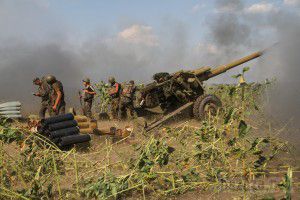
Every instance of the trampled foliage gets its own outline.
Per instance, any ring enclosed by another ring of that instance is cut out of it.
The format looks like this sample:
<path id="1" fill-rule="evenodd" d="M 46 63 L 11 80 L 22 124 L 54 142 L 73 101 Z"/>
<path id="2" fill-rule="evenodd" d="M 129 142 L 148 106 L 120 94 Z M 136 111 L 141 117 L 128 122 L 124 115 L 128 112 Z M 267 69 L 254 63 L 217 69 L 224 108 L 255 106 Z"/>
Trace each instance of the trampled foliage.
<path id="1" fill-rule="evenodd" d="M 287 151 L 287 143 L 281 140 L 275 135 L 265 134 L 251 123 L 249 119 L 250 114 L 262 112 L 261 99 L 267 86 L 264 84 L 254 85 L 239 87 L 232 85 L 218 85 L 210 88 L 210 92 L 216 94 L 222 99 L 224 106 L 215 117 L 209 117 L 195 126 L 185 123 L 179 126 L 172 126 L 159 129 L 154 131 L 150 134 L 135 133 L 134 144 L 128 137 L 129 143 L 113 143 L 108 139 L 97 149 L 81 152 L 74 149 L 68 152 L 61 151 L 53 146 L 43 137 L 6 123 L 2 122 L 0 127 L 1 149 L 1 181 L 0 196 L 4 198 L 19 199 L 51 199 L 55 198 L 70 199 L 115 199 L 135 197 L 139 199 L 151 197 L 156 198 L 181 194 L 196 189 L 201 191 L 220 192 L 225 190 L 235 191 L 238 197 L 242 191 L 243 195 L 254 195 L 251 188 L 254 180 L 259 179 L 265 180 L 268 174 L 274 170 L 278 155 L 284 155 Z M 280 186 L 286 191 L 281 195 L 289 198 L 293 184 L 291 180 L 293 168 L 291 168 Z M 9 146 L 15 145 L 16 152 L 11 152 Z"/>

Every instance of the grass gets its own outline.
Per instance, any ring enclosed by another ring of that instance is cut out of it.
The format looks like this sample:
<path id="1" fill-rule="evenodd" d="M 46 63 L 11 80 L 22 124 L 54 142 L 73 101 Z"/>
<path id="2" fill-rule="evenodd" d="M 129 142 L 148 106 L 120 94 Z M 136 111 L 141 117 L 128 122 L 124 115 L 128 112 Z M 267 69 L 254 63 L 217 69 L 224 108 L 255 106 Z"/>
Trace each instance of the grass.
<path id="1" fill-rule="evenodd" d="M 280 161 L 279 157 L 288 156 L 289 152 L 288 143 L 277 136 L 277 130 L 269 126 L 267 130 L 260 124 L 256 124 L 250 115 L 263 116 L 263 100 L 266 94 L 265 90 L 269 84 L 252 84 L 241 87 L 233 85 L 219 85 L 208 88 L 208 92 L 216 94 L 221 98 L 224 105 L 222 110 L 214 117 L 210 116 L 198 126 L 193 126 L 187 122 L 176 126 L 170 125 L 156 130 L 150 134 L 135 133 L 127 138 L 114 144 L 109 136 L 101 139 L 94 137 L 94 143 L 91 148 L 85 151 L 81 151 L 77 148 L 64 152 L 53 146 L 44 137 L 32 133 L 23 125 L 1 121 L 0 130 L 0 149 L 1 179 L 0 196 L 4 199 L 123 199 L 149 199 L 168 198 L 195 191 L 201 194 L 209 193 L 211 197 L 225 191 L 233 192 L 232 198 L 273 198 L 277 193 L 281 198 L 291 199 L 293 188 L 298 184 L 293 181 L 292 176 L 298 169 L 287 161 Z M 273 177 L 283 177 L 283 181 L 268 182 Z M 95 145 L 95 142 L 102 142 L 101 145 Z M 269 134 L 270 130 L 275 134 Z"/>

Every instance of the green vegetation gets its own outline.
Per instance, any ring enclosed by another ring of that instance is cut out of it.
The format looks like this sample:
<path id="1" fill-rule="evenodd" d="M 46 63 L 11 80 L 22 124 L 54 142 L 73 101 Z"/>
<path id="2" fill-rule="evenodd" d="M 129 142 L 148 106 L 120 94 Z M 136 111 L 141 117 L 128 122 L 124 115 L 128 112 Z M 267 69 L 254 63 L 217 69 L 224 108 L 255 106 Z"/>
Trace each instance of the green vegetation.
<path id="1" fill-rule="evenodd" d="M 233 191 L 233 197 L 267 199 L 274 199 L 273 194 L 278 193 L 281 198 L 291 199 L 293 183 L 292 176 L 294 168 L 290 166 L 286 175 L 278 169 L 279 165 L 289 166 L 289 162 L 281 163 L 277 157 L 283 155 L 288 156 L 288 144 L 276 136 L 276 130 L 269 127 L 266 131 L 263 127 L 252 120 L 251 115 L 261 116 L 263 112 L 261 100 L 265 97 L 265 90 L 269 83 L 264 84 L 251 84 L 238 87 L 234 85 L 218 85 L 209 87 L 207 92 L 217 94 L 224 104 L 223 109 L 218 112 L 217 116 L 211 116 L 202 122 L 193 123 L 185 122 L 175 126 L 171 125 L 147 134 L 136 133 L 128 138 L 113 144 L 110 138 L 103 139 L 101 144 L 93 144 L 88 150 L 83 152 L 75 148 L 67 152 L 60 151 L 41 136 L 30 132 L 16 124 L 12 124 L 2 121 L 0 127 L 0 137 L 1 141 L 0 154 L 1 158 L 0 162 L 1 176 L 0 196 L 4 199 L 113 199 L 131 198 L 136 199 L 165 198 L 196 190 L 200 193 L 208 192 L 212 195 L 225 191 Z M 268 183 L 273 173 L 285 178 L 282 182 Z M 99 139 L 95 141 L 99 143 Z"/>
<path id="2" fill-rule="evenodd" d="M 96 99 L 100 101 L 95 102 L 98 104 L 96 106 L 100 113 L 108 112 L 108 106 L 111 100 L 111 99 L 108 93 L 109 85 L 102 81 L 96 84 L 95 85 L 96 92 L 97 94 Z"/>

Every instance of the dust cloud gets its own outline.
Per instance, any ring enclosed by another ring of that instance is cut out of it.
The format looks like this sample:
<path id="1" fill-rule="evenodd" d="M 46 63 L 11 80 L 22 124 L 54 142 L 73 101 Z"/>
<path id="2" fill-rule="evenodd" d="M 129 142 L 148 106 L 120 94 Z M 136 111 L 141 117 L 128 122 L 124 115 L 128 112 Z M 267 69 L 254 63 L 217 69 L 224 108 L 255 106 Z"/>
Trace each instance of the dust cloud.
<path id="1" fill-rule="evenodd" d="M 300 73 L 300 43 L 299 39 L 300 29 L 300 16 L 295 14 L 283 12 L 271 17 L 271 22 L 277 30 L 279 44 L 271 51 L 265 57 L 262 62 L 262 66 L 276 74 L 277 83 L 272 91 L 271 108 L 273 113 L 283 119 L 288 120 L 288 119 L 295 125 L 300 128 L 300 81 L 299 77 Z"/>
<path id="2" fill-rule="evenodd" d="M 247 55 L 247 52 L 251 52 L 255 50 L 262 50 L 269 47 L 278 42 L 278 44 L 267 50 L 263 57 L 254 62 L 250 62 L 251 70 L 246 76 L 250 81 L 262 81 L 267 78 L 270 79 L 275 78 L 276 82 L 270 92 L 270 101 L 268 106 L 268 113 L 278 120 L 285 122 L 289 121 L 289 125 L 295 126 L 300 128 L 300 88 L 299 90 L 300 82 L 299 78 L 300 72 L 300 40 L 298 39 L 300 32 L 300 16 L 298 12 L 283 6 L 279 8 L 272 7 L 264 1 L 259 6 L 270 6 L 268 12 L 259 12 L 251 13 L 243 2 L 238 0 L 216 0 L 215 5 L 218 12 L 214 18 L 208 21 L 208 25 L 210 28 L 210 34 L 208 38 L 213 44 L 219 47 L 218 60 L 224 61 L 234 57 L 233 54 L 238 55 Z M 223 82 L 229 77 L 223 74 L 219 79 Z M 238 70 L 234 70 L 230 74 L 238 72 Z"/>
<path id="3" fill-rule="evenodd" d="M 82 77 L 89 77 L 95 81 L 106 80 L 108 76 L 114 75 L 118 80 L 123 81 L 134 79 L 140 82 L 148 82 L 153 73 L 161 71 L 173 72 L 180 69 L 189 69 L 206 65 L 213 66 L 225 63 L 253 52 L 270 46 L 276 42 L 280 44 L 268 51 L 262 58 L 248 64 L 252 68 L 246 75 L 246 79 L 250 81 L 262 81 L 267 78 L 277 78 L 277 86 L 273 89 L 270 107 L 272 115 L 276 115 L 285 120 L 291 119 L 296 120 L 300 119 L 299 99 L 300 51 L 299 47 L 300 23 L 299 6 L 296 11 L 290 10 L 283 6 L 264 13 L 251 13 L 248 4 L 239 0 L 216 0 L 211 15 L 207 17 L 205 30 L 206 34 L 200 45 L 191 44 L 189 39 L 191 34 L 189 27 L 186 23 L 171 17 L 161 21 L 161 30 L 153 30 L 145 24 L 139 24 L 131 27 L 130 31 L 138 29 L 147 43 L 141 43 L 133 38 L 129 41 L 121 35 L 104 36 L 99 33 L 92 33 L 85 38 L 76 38 L 75 30 L 48 10 L 46 5 L 18 1 L 0 0 L 0 72 L 0 81 L 1 101 L 12 100 L 21 100 L 29 111 L 33 109 L 39 100 L 30 95 L 35 89 L 32 83 L 33 77 L 48 74 L 52 74 L 62 81 L 66 90 L 67 103 L 77 105 L 77 91 L 81 86 Z M 211 82 L 233 82 L 231 75 L 240 72 L 240 68 L 215 78 Z"/>
<path id="4" fill-rule="evenodd" d="M 1 101 L 18 100 L 22 102 L 25 111 L 36 111 L 39 99 L 30 94 L 37 89 L 31 84 L 34 77 L 40 77 L 49 74 L 54 74 L 63 84 L 65 89 L 67 105 L 76 107 L 78 104 L 78 91 L 82 86 L 81 80 L 85 77 L 91 78 L 94 83 L 101 80 L 106 81 L 109 76 L 115 76 L 118 81 L 127 81 L 133 79 L 139 82 L 149 81 L 154 73 L 161 70 L 168 71 L 174 70 L 170 66 L 180 67 L 179 63 L 184 59 L 187 45 L 185 41 L 187 40 L 184 23 L 171 19 L 163 20 L 165 28 L 162 32 L 163 38 L 170 38 L 170 40 L 161 40 L 154 33 L 151 27 L 141 24 L 133 25 L 124 31 L 120 30 L 119 34 L 108 35 L 96 32 L 89 33 L 86 37 L 81 38 L 73 35 L 74 30 L 67 25 L 63 20 L 59 19 L 42 4 L 30 0 L 26 3 L 19 3 L 15 0 L 10 1 L 6 0 L 0 1 L 0 28 L 5 31 L 0 32 L 0 81 Z M 129 35 L 132 31 L 143 40 L 137 40 Z M 21 26 L 14 26 L 19 23 Z M 181 41 L 180 45 L 177 41 Z M 161 43 L 164 45 L 157 45 Z"/>
<path id="5" fill-rule="evenodd" d="M 29 44 L 19 43 L 17 45 L 1 49 L 6 55 L 4 60 L 2 61 L 1 66 L 5 66 L 1 70 L 1 76 L 0 74 L 1 83 L 0 87 L 1 93 L 1 100 L 20 100 L 24 105 L 25 110 L 30 110 L 36 107 L 37 99 L 30 94 L 36 90 L 33 86 L 32 81 L 34 77 L 41 77 L 48 74 L 55 74 L 58 80 L 62 80 L 66 91 L 65 92 L 69 94 L 76 94 L 75 86 L 77 85 L 75 80 L 81 80 L 83 76 L 77 57 L 73 53 L 63 49 L 63 47 L 58 44 L 52 44 L 40 46 L 33 46 Z M 73 100 L 72 96 L 67 96 L 68 100 L 72 101 Z"/>

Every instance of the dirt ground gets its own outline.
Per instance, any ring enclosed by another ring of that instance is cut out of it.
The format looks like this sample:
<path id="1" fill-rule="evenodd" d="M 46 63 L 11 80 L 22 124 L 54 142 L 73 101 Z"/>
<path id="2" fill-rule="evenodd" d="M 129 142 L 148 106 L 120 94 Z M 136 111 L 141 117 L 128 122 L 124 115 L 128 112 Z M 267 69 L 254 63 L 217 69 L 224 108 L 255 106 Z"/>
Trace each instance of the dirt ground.
<path id="1" fill-rule="evenodd" d="M 300 130 L 284 123 L 274 122 L 272 124 L 266 123 L 264 118 L 258 118 L 256 115 L 247 120 L 250 121 L 257 135 L 268 134 L 275 134 L 289 142 L 291 150 L 290 157 L 279 157 L 276 163 L 280 165 L 287 162 L 294 166 L 298 166 L 298 171 L 295 171 L 293 175 L 293 181 L 299 184 L 300 182 Z M 261 199 L 266 197 L 266 194 L 277 199 L 281 199 L 283 193 L 279 190 L 273 190 L 269 188 L 255 188 L 254 184 L 254 189 L 246 192 L 242 190 L 222 190 L 221 192 L 196 190 L 185 192 L 187 193 L 165 198 L 172 200 L 187 200 L 210 199 L 220 199 L 224 200 L 231 199 L 252 199 Z M 200 128 L 201 124 L 199 121 L 190 118 L 186 116 L 180 116 L 169 121 L 158 128 L 169 127 L 178 127 L 186 125 Z M 110 121 L 108 120 L 104 121 L 98 120 L 98 128 L 108 129 L 113 126 L 117 128 L 124 129 L 124 127 L 129 126 L 134 127 L 136 122 L 134 121 Z M 92 142 L 92 149 L 97 150 L 100 146 L 105 145 L 105 141 L 111 140 L 111 136 L 98 136 L 94 135 Z M 117 145 L 125 151 L 127 151 L 126 145 L 134 143 L 134 138 Z M 278 175 L 270 176 L 269 182 L 273 182 L 275 178 L 277 182 L 282 180 L 282 174 Z M 300 198 L 300 190 L 293 190 L 293 198 L 295 199 Z M 139 199 L 142 197 L 131 197 L 130 199 Z M 155 134 L 155 129 L 154 131 L 147 134 Z M 149 123 L 154 120 L 145 120 Z M 296 188 L 300 188 L 298 184 Z M 153 199 L 150 196 L 149 199 Z M 275 132 L 270 132 L 272 130 Z"/>
<path id="2" fill-rule="evenodd" d="M 294 172 L 293 177 L 294 182 L 300 183 L 300 130 L 286 123 L 282 123 L 274 120 L 272 123 L 267 123 L 265 119 L 258 116 L 251 116 L 248 120 L 257 135 L 268 134 L 275 134 L 289 142 L 291 149 L 290 157 L 279 157 L 276 163 L 284 163 L 287 161 L 292 165 L 298 167 L 297 171 Z M 271 188 L 256 188 L 254 184 L 253 189 L 244 193 L 242 189 L 240 190 L 225 189 L 219 190 L 205 191 L 196 189 L 185 193 L 163 198 L 163 199 L 178 200 L 218 199 L 224 200 L 231 199 L 256 199 L 261 199 L 266 197 L 266 194 L 270 194 L 270 197 L 274 197 L 281 200 L 283 192 L 278 189 L 274 190 Z M 98 162 L 105 162 L 105 152 L 99 152 L 108 142 L 111 143 L 113 139 L 110 135 L 95 135 L 91 134 L 92 139 L 88 151 L 82 151 L 80 154 L 86 159 Z M 200 128 L 201 124 L 200 122 L 185 115 L 174 118 L 158 128 L 160 129 L 164 127 L 180 127 L 185 125 Z M 123 129 L 127 126 L 136 127 L 136 121 L 98 120 L 97 123 L 99 129 L 104 129 L 108 130 L 112 127 L 116 127 L 118 129 Z M 116 144 L 118 150 L 124 153 L 126 157 L 126 152 L 130 151 L 128 145 L 136 143 L 134 136 L 123 142 Z M 63 187 L 67 189 L 72 187 L 75 180 L 73 175 L 67 175 L 61 183 Z M 271 185 L 268 181 L 274 181 L 274 177 L 278 183 L 283 177 L 281 174 L 270 177 L 267 181 L 267 185 Z M 12 155 L 18 149 L 13 145 L 7 145 L 6 147 Z M 293 190 L 293 199 L 300 198 L 300 194 L 299 185 L 297 190 Z M 132 197 L 125 199 L 141 199 L 142 197 L 133 195 Z M 151 123 L 154 119 L 147 119 L 147 123 Z M 155 134 L 156 130 L 154 130 L 146 134 Z M 156 199 L 150 196 L 146 199 Z M 113 162 L 115 158 L 111 157 L 111 162 Z M 140 134 L 139 132 L 135 132 L 135 134 Z M 215 192 L 220 191 L 222 192 Z"/>

